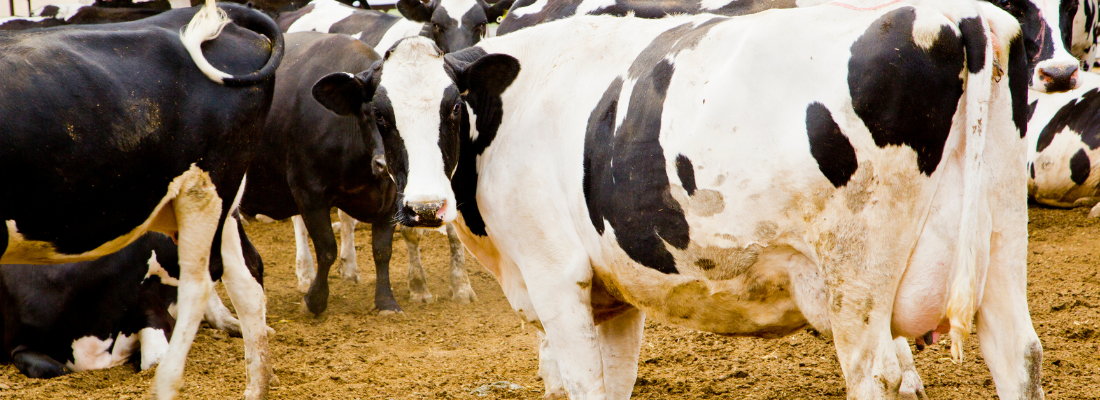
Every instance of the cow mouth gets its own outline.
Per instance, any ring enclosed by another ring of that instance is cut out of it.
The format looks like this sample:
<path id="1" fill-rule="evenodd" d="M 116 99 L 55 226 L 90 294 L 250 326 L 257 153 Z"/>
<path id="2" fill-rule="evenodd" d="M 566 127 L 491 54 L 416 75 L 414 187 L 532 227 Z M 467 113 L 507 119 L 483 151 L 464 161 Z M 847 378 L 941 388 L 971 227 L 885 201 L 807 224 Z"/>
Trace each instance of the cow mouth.
<path id="1" fill-rule="evenodd" d="M 408 227 L 437 228 L 444 224 L 443 216 L 446 212 L 446 201 L 424 201 L 422 202 L 408 202 L 398 212 L 397 218 L 399 223 Z"/>

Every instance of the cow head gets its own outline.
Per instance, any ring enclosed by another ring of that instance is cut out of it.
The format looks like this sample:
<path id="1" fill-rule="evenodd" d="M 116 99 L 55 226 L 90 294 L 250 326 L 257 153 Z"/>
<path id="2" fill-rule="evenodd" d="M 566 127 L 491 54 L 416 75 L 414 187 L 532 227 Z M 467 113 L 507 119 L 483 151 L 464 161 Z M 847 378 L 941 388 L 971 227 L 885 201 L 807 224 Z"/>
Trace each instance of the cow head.
<path id="1" fill-rule="evenodd" d="M 1074 23 L 1074 18 L 1078 13 L 1079 0 L 988 0 L 1013 15 L 1020 23 L 1024 38 L 1025 49 L 1029 59 L 1030 85 L 1032 89 L 1044 92 L 1056 92 L 1070 90 L 1077 86 L 1077 76 L 1080 62 L 1068 52 L 1067 48 L 1071 46 Z"/>
<path id="2" fill-rule="evenodd" d="M 358 121 L 361 133 L 365 136 L 364 140 L 371 150 L 371 166 L 373 175 L 381 177 L 389 173 L 382 139 L 373 114 L 364 106 L 373 97 L 375 86 L 370 83 L 373 69 L 380 65 L 376 63 L 372 68 L 355 75 L 344 72 L 340 72 L 327 75 L 314 84 L 312 91 L 313 97 L 322 105 L 340 116 L 355 116 Z"/>
<path id="3" fill-rule="evenodd" d="M 403 225 L 413 227 L 438 227 L 457 218 L 457 202 L 450 183 L 458 166 L 460 147 L 476 139 L 476 132 L 471 133 L 470 122 L 479 118 L 499 120 L 501 113 L 499 96 L 518 74 L 518 62 L 512 57 L 498 54 L 486 55 L 480 48 L 471 48 L 454 57 L 447 56 L 431 41 L 422 37 L 409 37 L 397 42 L 371 70 L 354 76 L 334 74 L 321 79 L 354 79 L 351 89 L 329 91 L 318 95 L 321 103 L 330 108 L 362 109 L 362 113 L 371 115 L 383 141 L 391 175 L 397 187 L 399 205 L 396 220 Z M 475 109 L 475 115 L 468 114 L 467 106 Z"/>
<path id="4" fill-rule="evenodd" d="M 482 0 L 432 0 L 429 4 L 418 0 L 398 0 L 397 7 L 403 16 L 413 21 L 425 23 L 421 36 L 429 37 L 446 53 L 463 49 L 474 45 L 486 36 L 488 23 L 494 22 L 510 7 L 514 0 L 502 0 L 491 6 Z"/>

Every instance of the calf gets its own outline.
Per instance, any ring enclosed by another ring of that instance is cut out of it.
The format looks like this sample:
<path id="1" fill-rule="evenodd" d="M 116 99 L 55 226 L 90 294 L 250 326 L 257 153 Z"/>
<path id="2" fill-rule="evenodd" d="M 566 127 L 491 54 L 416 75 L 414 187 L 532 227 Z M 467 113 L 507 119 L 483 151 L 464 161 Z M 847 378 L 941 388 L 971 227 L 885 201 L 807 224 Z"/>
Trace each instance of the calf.
<path id="1" fill-rule="evenodd" d="M 48 378 L 74 372 L 113 367 L 131 360 L 142 371 L 157 364 L 166 352 L 174 321 L 179 271 L 177 248 L 170 237 L 156 233 L 148 233 L 120 251 L 91 261 L 49 266 L 25 265 L 7 265 L 0 269 L 0 310 L 4 339 L 4 353 L 24 375 L 33 378 Z M 217 295 L 211 295 L 204 318 L 209 324 L 240 337 L 239 323 L 225 307 Z M 242 231 L 241 235 L 249 270 L 257 280 L 262 276 L 262 263 Z"/>
<path id="2" fill-rule="evenodd" d="M 222 278 L 241 318 L 248 380 L 245 398 L 264 397 L 271 371 L 266 352 L 265 299 L 261 285 L 247 272 L 236 220 L 227 217 L 240 197 L 245 171 L 262 134 L 262 123 L 270 106 L 274 73 L 282 56 L 282 36 L 271 18 L 237 5 L 224 5 L 220 11 L 211 1 L 201 8 L 174 10 L 134 22 L 115 24 L 70 26 L 28 31 L 0 32 L 0 121 L 5 121 L 0 140 L 0 222 L 0 264 L 51 264 L 88 261 L 118 251 L 150 230 L 172 235 L 179 241 L 180 282 L 178 316 L 168 350 L 157 371 L 153 391 L 160 398 L 174 398 L 181 385 L 185 358 L 200 322 L 213 279 Z"/>
<path id="3" fill-rule="evenodd" d="M 1017 21 L 986 2 L 950 1 L 837 3 L 810 8 L 771 11 L 747 19 L 706 15 L 657 19 L 578 17 L 524 29 L 446 56 L 426 39 L 407 38 L 397 44 L 378 67 L 360 75 L 334 74 L 322 80 L 339 87 L 323 105 L 355 112 L 362 124 L 377 124 L 398 189 L 400 223 L 428 227 L 454 221 L 465 245 L 498 280 L 514 309 L 546 334 L 539 358 L 549 390 L 566 392 L 573 398 L 628 398 L 636 375 L 644 317 L 727 335 L 781 337 L 809 324 L 833 336 L 850 398 L 875 399 L 917 395 L 902 385 L 910 351 L 896 340 L 949 332 L 953 358 L 959 361 L 975 315 L 983 354 L 1001 398 L 1041 398 L 1041 346 L 1028 314 L 1025 289 L 1027 230 L 1025 154 L 1027 59 Z M 783 38 L 784 52 L 774 52 L 776 38 Z"/>
<path id="4" fill-rule="evenodd" d="M 1028 192 L 1030 197 L 1040 204 L 1056 207 L 1096 206 L 1100 200 L 1100 118 L 1100 76 L 1086 72 L 1080 76 L 1082 86 L 1071 91 L 1062 93 L 1031 93 L 1028 145 Z M 1089 212 L 1091 217 L 1100 216 L 1100 205 Z"/>

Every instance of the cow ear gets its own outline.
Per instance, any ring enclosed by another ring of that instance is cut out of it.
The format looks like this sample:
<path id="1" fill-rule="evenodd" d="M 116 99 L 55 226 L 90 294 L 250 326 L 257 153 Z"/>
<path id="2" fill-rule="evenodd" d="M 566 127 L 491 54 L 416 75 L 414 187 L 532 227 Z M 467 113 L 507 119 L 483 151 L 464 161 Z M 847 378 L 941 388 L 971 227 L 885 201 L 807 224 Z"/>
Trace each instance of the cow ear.
<path id="1" fill-rule="evenodd" d="M 429 22 L 433 11 L 431 7 L 420 0 L 398 0 L 397 5 L 398 11 L 407 19 L 418 22 Z"/>
<path id="2" fill-rule="evenodd" d="M 487 96 L 495 97 L 500 95 L 516 78 L 520 70 L 519 61 L 510 55 L 502 54 L 490 54 L 480 58 L 456 71 L 457 84 L 462 92 L 469 92 L 476 97 Z"/>
<path id="3" fill-rule="evenodd" d="M 489 23 L 499 23 L 498 18 L 503 17 L 512 6 L 515 0 L 499 0 L 498 2 L 485 8 L 486 17 Z"/>
<path id="4" fill-rule="evenodd" d="M 346 116 L 359 112 L 363 103 L 370 98 L 364 96 L 363 84 L 357 76 L 344 72 L 336 72 L 328 75 L 320 79 L 312 88 L 312 94 L 315 99 L 326 108 L 341 116 Z"/>

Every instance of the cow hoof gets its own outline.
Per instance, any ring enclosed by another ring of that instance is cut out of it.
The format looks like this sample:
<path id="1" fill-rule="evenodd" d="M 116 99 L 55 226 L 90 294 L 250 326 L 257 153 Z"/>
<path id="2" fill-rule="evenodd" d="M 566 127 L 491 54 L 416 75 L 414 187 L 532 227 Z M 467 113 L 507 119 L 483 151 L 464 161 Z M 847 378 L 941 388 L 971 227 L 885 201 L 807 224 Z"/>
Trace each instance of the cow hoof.
<path id="1" fill-rule="evenodd" d="M 357 284 L 360 282 L 360 276 L 357 269 L 351 269 L 352 272 L 348 273 L 341 271 L 341 278 L 347 281 L 351 281 Z"/>
<path id="2" fill-rule="evenodd" d="M 387 315 L 395 313 L 400 313 L 404 310 L 397 304 L 396 300 L 391 297 L 387 299 L 376 300 L 375 307 L 379 312 L 380 315 Z"/>
<path id="3" fill-rule="evenodd" d="M 308 294 L 303 300 L 302 304 L 307 311 L 315 316 L 320 316 L 327 308 L 327 296 L 320 300 L 314 301 L 310 301 Z"/>
<path id="4" fill-rule="evenodd" d="M 1088 215 L 1089 220 L 1090 219 L 1094 219 L 1100 217 L 1100 203 L 1099 203 L 1091 209 Z"/>
<path id="5" fill-rule="evenodd" d="M 474 291 L 469 287 L 465 288 L 453 293 L 452 297 L 452 301 L 461 304 L 467 304 L 472 303 L 477 301 L 477 297 Z"/>
<path id="6" fill-rule="evenodd" d="M 434 296 L 431 294 L 426 292 L 424 293 L 414 293 L 410 292 L 410 300 L 415 303 L 419 302 L 420 303 L 434 303 Z"/>
<path id="7" fill-rule="evenodd" d="M 298 291 L 303 294 L 304 294 L 308 293 L 309 289 L 312 285 L 312 280 L 300 280 L 298 284 Z"/>

